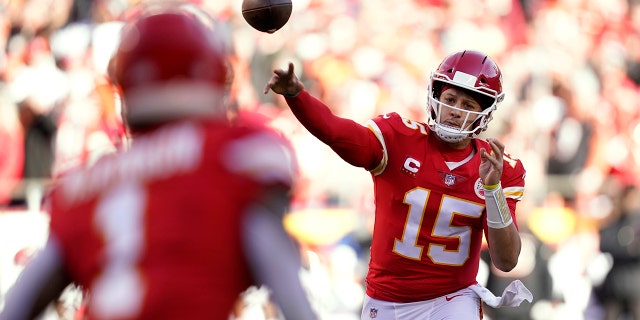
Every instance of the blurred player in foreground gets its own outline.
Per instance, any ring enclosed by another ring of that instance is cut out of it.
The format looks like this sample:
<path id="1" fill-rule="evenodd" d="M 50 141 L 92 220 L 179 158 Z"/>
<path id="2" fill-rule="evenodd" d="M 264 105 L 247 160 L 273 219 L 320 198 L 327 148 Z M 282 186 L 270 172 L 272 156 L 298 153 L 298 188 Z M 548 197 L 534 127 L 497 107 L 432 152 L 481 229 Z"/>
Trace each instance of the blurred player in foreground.
<path id="1" fill-rule="evenodd" d="M 309 94 L 295 74 L 291 62 L 287 70 L 276 70 L 264 90 L 283 95 L 290 108 L 302 125 L 349 163 L 370 171 L 374 182 L 376 210 L 362 319 L 482 319 L 481 300 L 495 307 L 504 305 L 517 306 L 525 299 L 531 301 L 531 293 L 517 280 L 505 290 L 511 291 L 498 298 L 477 283 L 476 278 L 478 271 L 483 232 L 486 236 L 492 261 L 499 270 L 508 271 L 515 267 L 522 246 L 516 223 L 516 204 L 523 197 L 525 170 L 520 161 L 504 153 L 505 146 L 495 138 L 481 140 L 476 136 L 486 129 L 498 105 L 504 97 L 501 72 L 496 63 L 484 53 L 473 51 L 461 51 L 446 57 L 432 74 L 428 92 L 428 121 L 424 123 L 404 118 L 394 112 L 379 116 L 369 121 L 366 126 L 334 115 L 326 105 Z"/>
<path id="2" fill-rule="evenodd" d="M 73 281 L 88 290 L 87 318 L 92 319 L 227 319 L 239 294 L 252 285 L 266 285 L 286 319 L 316 319 L 299 281 L 300 256 L 295 244 L 283 228 L 282 217 L 289 203 L 290 192 L 297 168 L 290 148 L 280 135 L 263 127 L 239 123 L 229 124 L 225 115 L 223 99 L 229 70 L 213 22 L 193 7 L 149 7 L 123 28 L 122 41 L 114 57 L 113 80 L 122 90 L 126 122 L 133 135 L 132 147 L 125 152 L 102 158 L 89 171 L 68 173 L 50 194 L 50 236 L 44 249 L 26 268 L 10 292 L 0 320 L 33 319 Z"/>

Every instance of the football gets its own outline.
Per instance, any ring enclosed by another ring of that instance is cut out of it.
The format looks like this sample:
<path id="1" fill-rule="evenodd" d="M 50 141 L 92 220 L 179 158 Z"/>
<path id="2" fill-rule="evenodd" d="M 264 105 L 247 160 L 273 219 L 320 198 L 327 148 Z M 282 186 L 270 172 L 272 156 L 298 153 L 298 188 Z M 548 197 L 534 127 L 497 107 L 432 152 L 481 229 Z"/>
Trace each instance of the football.
<path id="1" fill-rule="evenodd" d="M 269 33 L 274 33 L 285 25 L 291 16 L 292 10 L 292 0 L 243 0 L 242 5 L 242 15 L 245 20 L 250 26 L 259 31 Z"/>

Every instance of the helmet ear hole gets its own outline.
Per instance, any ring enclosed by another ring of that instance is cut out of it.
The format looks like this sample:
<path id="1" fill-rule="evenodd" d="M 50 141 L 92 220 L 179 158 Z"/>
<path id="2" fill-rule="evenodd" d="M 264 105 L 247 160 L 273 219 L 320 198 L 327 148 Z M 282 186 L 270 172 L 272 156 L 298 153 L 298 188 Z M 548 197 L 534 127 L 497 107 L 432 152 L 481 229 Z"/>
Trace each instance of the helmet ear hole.
<path id="1" fill-rule="evenodd" d="M 437 119 L 437 115 L 434 109 L 431 109 L 430 114 L 431 112 L 431 116 L 433 119 Z"/>
<path id="2" fill-rule="evenodd" d="M 432 87 L 431 93 L 433 97 L 434 98 L 439 99 L 440 94 L 442 93 L 442 88 L 443 90 L 444 83 L 440 81 L 434 81 Z"/>
<path id="3" fill-rule="evenodd" d="M 481 94 L 476 94 L 474 97 L 478 102 L 483 110 L 485 110 L 490 107 L 494 104 L 495 98 Z"/>

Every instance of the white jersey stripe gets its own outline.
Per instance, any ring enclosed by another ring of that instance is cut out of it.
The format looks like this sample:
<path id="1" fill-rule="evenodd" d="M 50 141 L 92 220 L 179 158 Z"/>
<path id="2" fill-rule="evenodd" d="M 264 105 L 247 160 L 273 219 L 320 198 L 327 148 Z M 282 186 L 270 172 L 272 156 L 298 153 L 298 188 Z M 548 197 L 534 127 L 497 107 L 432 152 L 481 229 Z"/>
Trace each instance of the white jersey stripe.
<path id="1" fill-rule="evenodd" d="M 380 129 L 377 125 L 373 120 L 368 120 L 366 124 L 368 128 L 372 131 L 380 142 L 382 146 L 383 150 L 383 155 L 382 159 L 378 165 L 370 172 L 376 176 L 382 174 L 386 168 L 388 159 L 388 153 L 386 145 L 384 138 Z"/>

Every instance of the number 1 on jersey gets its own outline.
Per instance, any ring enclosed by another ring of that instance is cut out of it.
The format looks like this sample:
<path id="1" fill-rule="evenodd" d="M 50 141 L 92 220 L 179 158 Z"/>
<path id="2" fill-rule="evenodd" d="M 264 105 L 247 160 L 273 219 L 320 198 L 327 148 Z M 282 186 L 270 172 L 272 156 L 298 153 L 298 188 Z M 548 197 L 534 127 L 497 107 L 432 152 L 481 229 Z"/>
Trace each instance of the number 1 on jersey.
<path id="1" fill-rule="evenodd" d="M 420 231 L 428 197 L 429 195 L 429 191 L 421 188 L 416 188 L 405 194 L 404 203 L 408 205 L 409 209 L 403 233 L 401 239 L 395 239 L 393 251 L 396 253 L 409 259 L 420 260 L 422 255 L 423 247 L 418 245 L 418 236 Z"/>

